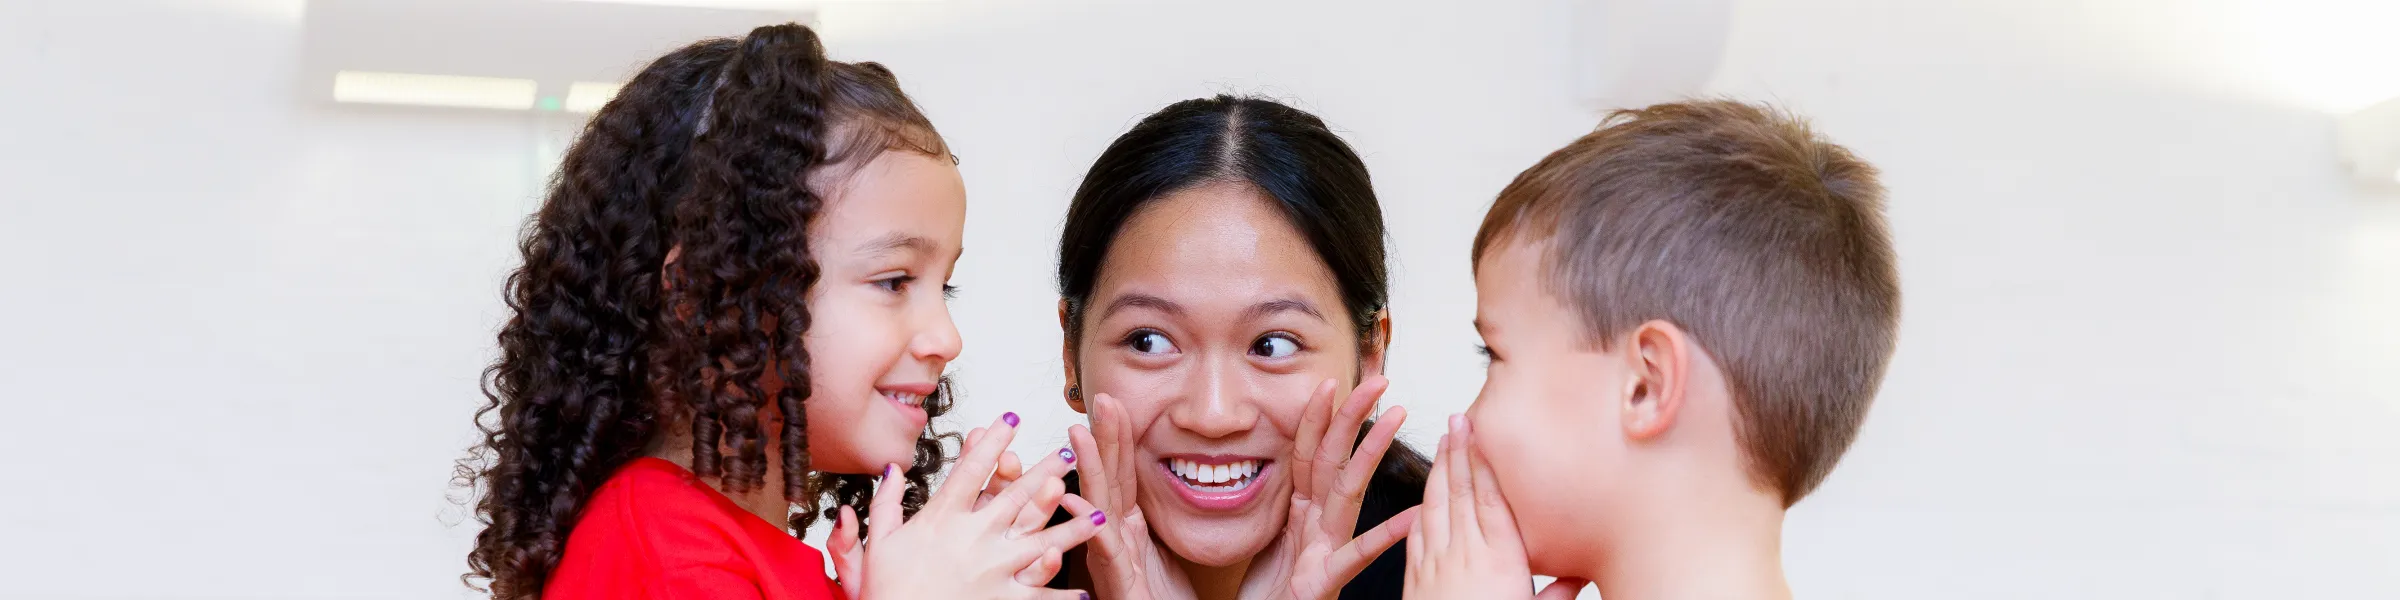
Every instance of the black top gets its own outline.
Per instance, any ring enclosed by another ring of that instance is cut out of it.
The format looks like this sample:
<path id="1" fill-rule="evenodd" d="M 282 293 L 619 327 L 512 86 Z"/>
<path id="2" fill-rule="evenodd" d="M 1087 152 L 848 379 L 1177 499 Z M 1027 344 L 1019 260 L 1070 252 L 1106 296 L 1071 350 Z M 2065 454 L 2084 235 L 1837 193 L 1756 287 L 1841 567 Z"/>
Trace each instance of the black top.
<path id="1" fill-rule="evenodd" d="M 1363 498 L 1354 535 L 1363 533 L 1411 507 L 1420 505 L 1431 461 L 1403 443 L 1395 441 L 1372 476 Z M 1340 600 L 1376 600 L 1401 598 L 1404 583 L 1406 551 L 1402 543 L 1392 546 L 1375 559 L 1341 590 Z M 1068 567 L 1063 569 L 1046 587 L 1068 590 Z M 1071 566 L 1081 565 L 1083 548 L 1078 547 L 1066 552 L 1064 563 Z M 1069 473 L 1065 479 L 1068 492 L 1077 493 L 1080 488 L 1077 474 Z M 1072 516 L 1062 509 L 1055 513 L 1050 525 L 1063 523 Z M 1370 422 L 1361 427 L 1361 437 L 1374 424 Z"/>

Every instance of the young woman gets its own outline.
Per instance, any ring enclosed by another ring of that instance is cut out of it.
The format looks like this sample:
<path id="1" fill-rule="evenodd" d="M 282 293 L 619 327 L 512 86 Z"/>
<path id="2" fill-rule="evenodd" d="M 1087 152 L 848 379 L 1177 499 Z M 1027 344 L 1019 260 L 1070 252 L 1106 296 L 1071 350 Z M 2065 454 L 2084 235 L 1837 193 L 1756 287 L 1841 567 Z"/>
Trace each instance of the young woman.
<path id="1" fill-rule="evenodd" d="M 1394 407 L 1378 423 L 1365 420 L 1384 387 L 1381 375 L 1391 334 L 1381 214 L 1364 165 L 1353 151 L 1313 115 L 1268 100 L 1220 96 L 1177 103 L 1141 121 L 1100 155 L 1072 200 L 1060 246 L 1059 272 L 1068 404 L 1092 416 L 1092 428 L 1071 427 L 1081 492 L 1118 521 L 1075 555 L 1055 586 L 1094 590 L 1099 598 L 1391 598 L 1400 591 L 1403 552 L 1388 549 L 1406 530 L 1423 489 L 1428 461 L 1404 446 L 1385 454 L 1404 415 Z"/>
<path id="2" fill-rule="evenodd" d="M 1041 518 L 1060 502 L 1071 453 L 1035 464 L 987 502 L 978 493 L 1013 433 L 1013 413 L 983 435 L 998 440 L 969 450 L 944 489 L 927 494 L 925 478 L 943 463 L 942 448 L 927 423 L 946 409 L 941 373 L 961 347 L 945 303 L 946 281 L 960 253 L 965 194 L 943 139 L 879 64 L 828 62 L 813 31 L 789 24 L 758 28 L 742 39 L 702 41 L 656 60 L 594 117 L 572 149 L 521 245 L 525 263 L 508 280 L 509 319 L 478 422 L 486 440 L 461 466 L 461 477 L 484 492 L 477 509 L 486 525 L 469 557 L 469 581 L 486 580 L 495 599 L 666 598 L 1074 598 L 1074 594 L 1036 588 L 1057 570 L 1057 554 L 1098 529 L 1096 517 L 1044 529 Z M 822 556 L 793 537 L 819 518 L 836 517 L 840 584 L 825 576 Z M 862 509 L 874 527 L 863 550 L 854 545 Z"/>

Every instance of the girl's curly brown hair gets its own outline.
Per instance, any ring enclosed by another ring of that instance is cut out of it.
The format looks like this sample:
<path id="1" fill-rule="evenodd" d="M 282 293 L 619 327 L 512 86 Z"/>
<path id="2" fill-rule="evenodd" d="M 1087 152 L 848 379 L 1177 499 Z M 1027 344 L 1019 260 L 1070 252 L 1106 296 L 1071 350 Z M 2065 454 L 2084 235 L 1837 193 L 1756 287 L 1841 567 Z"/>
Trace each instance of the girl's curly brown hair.
<path id="1" fill-rule="evenodd" d="M 537 599 L 585 503 L 607 476 L 663 439 L 663 428 L 689 426 L 694 472 L 733 492 L 765 486 L 765 403 L 781 413 L 783 494 L 802 507 L 787 524 L 797 532 L 848 504 L 864 515 L 875 477 L 811 473 L 803 404 L 811 387 L 803 336 L 812 319 L 804 298 L 819 274 L 806 242 L 809 226 L 826 205 L 823 192 L 884 150 L 903 150 L 948 157 L 942 139 L 885 68 L 877 64 L 829 62 L 815 33 L 802 25 L 759 27 L 743 39 L 703 40 L 652 62 L 591 120 L 569 152 L 519 244 L 525 263 L 507 278 L 505 298 L 513 314 L 498 335 L 501 355 L 485 372 L 485 404 L 475 417 L 484 439 L 457 465 L 457 484 L 480 496 L 474 506 L 484 527 L 468 557 L 467 585 L 485 581 L 496 600 Z M 928 429 L 919 439 L 903 502 L 912 511 L 923 503 L 928 479 L 945 461 L 942 439 Z M 947 411 L 950 394 L 946 385 L 924 404 L 932 417 Z M 786 383 L 777 390 L 760 383 L 770 371 Z"/>

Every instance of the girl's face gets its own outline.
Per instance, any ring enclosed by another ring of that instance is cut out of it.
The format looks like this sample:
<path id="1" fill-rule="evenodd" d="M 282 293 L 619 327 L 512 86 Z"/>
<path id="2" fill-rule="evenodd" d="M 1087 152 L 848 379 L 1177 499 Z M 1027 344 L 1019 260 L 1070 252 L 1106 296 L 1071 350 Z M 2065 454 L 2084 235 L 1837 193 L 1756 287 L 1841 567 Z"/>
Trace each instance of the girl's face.
<path id="1" fill-rule="evenodd" d="M 811 390 L 805 404 L 811 468 L 823 472 L 876 475 L 889 463 L 905 468 L 914 462 L 915 442 L 928 424 L 922 401 L 934 392 L 946 365 L 960 353 L 961 341 L 946 304 L 946 285 L 962 250 L 965 192 L 958 172 L 949 159 L 896 150 L 882 153 L 832 189 L 825 211 L 812 226 L 807 242 L 821 273 L 807 300 L 812 321 L 805 335 Z"/>
<path id="2" fill-rule="evenodd" d="M 1126 459 L 1139 464 L 1138 501 L 1151 529 L 1175 554 L 1204 566 L 1228 566 L 1256 556 L 1284 527 L 1292 486 L 1283 464 L 1312 390 L 1333 378 L 1345 395 L 1362 365 L 1357 338 L 1331 270 L 1263 193 L 1245 183 L 1207 185 L 1157 199 L 1124 224 L 1104 259 L 1084 315 L 1084 328 L 1067 356 L 1085 398 L 1103 392 L 1123 403 L 1139 444 Z"/>

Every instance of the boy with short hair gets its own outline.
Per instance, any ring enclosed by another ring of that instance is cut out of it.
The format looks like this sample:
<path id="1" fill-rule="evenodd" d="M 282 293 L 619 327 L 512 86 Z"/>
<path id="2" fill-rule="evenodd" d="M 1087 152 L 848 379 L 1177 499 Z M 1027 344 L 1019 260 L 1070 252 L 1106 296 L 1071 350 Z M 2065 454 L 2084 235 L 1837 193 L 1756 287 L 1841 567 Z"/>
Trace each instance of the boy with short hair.
<path id="1" fill-rule="evenodd" d="M 1898 276 L 1874 168 L 1786 113 L 1755 105 L 1713 99 L 1626 110 L 1521 174 L 1501 193 L 1474 241 L 1479 329 L 1490 357 L 1486 385 L 1467 415 L 1453 418 L 1408 545 L 1410 598 L 1525 597 L 1529 573 L 1561 577 L 1542 597 L 1572 597 L 1587 579 L 1609 600 L 1790 597 L 1779 558 L 1784 511 L 1822 482 L 1857 433 L 1892 355 L 1899 312 Z"/>

